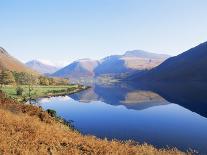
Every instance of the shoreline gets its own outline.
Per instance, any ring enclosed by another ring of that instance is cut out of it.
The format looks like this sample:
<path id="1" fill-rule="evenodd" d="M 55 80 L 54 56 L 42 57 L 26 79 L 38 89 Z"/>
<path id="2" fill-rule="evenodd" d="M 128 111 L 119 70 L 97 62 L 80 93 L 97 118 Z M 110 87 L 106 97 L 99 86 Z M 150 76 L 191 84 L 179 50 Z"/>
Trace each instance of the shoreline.
<path id="1" fill-rule="evenodd" d="M 57 93 L 53 93 L 52 95 L 52 93 L 47 95 L 42 95 L 34 97 L 32 97 L 32 100 L 35 100 L 41 98 L 48 98 L 53 97 L 64 96 L 69 95 L 83 91 L 88 89 L 92 87 L 88 86 L 83 86 L 83 88 L 82 86 L 80 90 L 80 88 L 74 90 L 70 92 Z M 28 101 L 27 99 L 26 103 Z"/>
<path id="2" fill-rule="evenodd" d="M 31 93 L 31 96 L 28 95 L 28 87 L 27 85 L 23 85 L 21 86 L 6 86 L 2 88 L 2 92 L 6 94 L 6 95 L 12 99 L 13 99 L 19 102 L 23 103 L 27 102 L 31 100 L 35 100 L 39 98 L 50 97 L 63 96 L 72 94 L 77 93 L 81 91 L 86 90 L 92 87 L 88 86 L 80 85 L 70 85 L 52 86 L 42 86 L 38 85 L 33 87 L 33 89 Z M 21 95 L 17 95 L 16 92 L 16 88 L 19 87 L 23 89 L 23 94 Z"/>
<path id="3" fill-rule="evenodd" d="M 28 104 L 20 104 L 16 101 L 10 98 L 6 98 L 3 94 L 0 93 L 0 113 L 2 117 L 0 120 L 0 124 L 4 124 L 2 129 L 0 125 L 0 130 L 2 133 L 0 137 L 1 141 L 0 146 L 0 153 L 4 154 L 5 152 L 10 153 L 15 151 L 16 153 L 31 152 L 39 154 L 44 154 L 48 153 L 48 149 L 55 154 L 89 154 L 107 154 L 111 152 L 113 154 L 152 154 L 171 155 L 178 154 L 176 155 L 192 154 L 187 152 L 183 152 L 175 148 L 166 148 L 160 149 L 153 146 L 149 144 L 139 144 L 132 141 L 128 141 L 108 140 L 101 139 L 94 136 L 87 135 L 83 135 L 70 127 L 62 120 L 56 118 L 51 116 L 51 114 L 44 110 L 39 107 Z M 79 89 L 80 91 L 85 89 Z M 11 130 L 14 132 L 11 134 Z"/>

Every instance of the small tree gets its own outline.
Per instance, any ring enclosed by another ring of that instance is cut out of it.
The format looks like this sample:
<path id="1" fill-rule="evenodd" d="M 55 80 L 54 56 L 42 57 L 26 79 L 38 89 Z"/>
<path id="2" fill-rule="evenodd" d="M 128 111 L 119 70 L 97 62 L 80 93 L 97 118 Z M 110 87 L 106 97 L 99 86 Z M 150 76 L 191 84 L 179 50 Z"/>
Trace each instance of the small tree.
<path id="1" fill-rule="evenodd" d="M 20 96 L 24 95 L 23 94 L 24 89 L 18 86 L 16 89 L 16 94 Z"/>
<path id="2" fill-rule="evenodd" d="M 31 74 L 27 74 L 29 75 L 25 78 L 25 82 L 28 86 L 28 95 L 29 101 L 31 104 L 32 97 L 33 85 L 37 84 L 36 83 L 36 77 Z"/>
<path id="3" fill-rule="evenodd" d="M 45 85 L 46 86 L 50 85 L 50 82 L 48 78 L 43 76 L 40 76 L 39 79 L 40 85 Z"/>
<path id="4" fill-rule="evenodd" d="M 0 89 L 2 89 L 4 83 L 3 80 L 3 71 L 1 69 L 0 76 Z"/>

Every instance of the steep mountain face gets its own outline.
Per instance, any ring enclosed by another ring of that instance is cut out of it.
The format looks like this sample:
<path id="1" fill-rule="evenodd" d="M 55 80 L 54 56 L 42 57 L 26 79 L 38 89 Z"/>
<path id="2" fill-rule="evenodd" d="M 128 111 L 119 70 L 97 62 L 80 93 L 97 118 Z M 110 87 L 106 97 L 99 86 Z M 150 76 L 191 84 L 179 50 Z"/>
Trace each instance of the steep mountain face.
<path id="1" fill-rule="evenodd" d="M 148 52 L 139 50 L 136 50 L 132 51 L 128 51 L 123 55 L 116 55 L 107 57 L 103 59 L 102 58 L 100 65 L 95 69 L 95 73 L 98 77 L 98 75 L 107 74 L 120 74 L 127 73 L 135 71 L 140 71 L 148 69 L 150 69 L 159 65 L 160 64 L 169 57 L 168 55 L 158 54 Z"/>
<path id="2" fill-rule="evenodd" d="M 157 67 L 147 72 L 142 75 L 138 75 L 133 77 L 134 80 L 141 80 L 168 81 L 207 81 L 207 42 L 205 42 L 177 56 L 168 59 L 160 65 Z"/>
<path id="3" fill-rule="evenodd" d="M 10 55 L 9 54 L 6 50 L 1 47 L 0 48 L 0 70 L 7 70 L 19 72 L 25 72 L 34 74 L 38 74 L 38 73 L 32 70 L 27 67 L 22 63 Z"/>
<path id="4" fill-rule="evenodd" d="M 52 76 L 61 77 L 77 78 L 84 77 L 94 77 L 95 75 L 93 71 L 94 71 L 94 67 L 95 68 L 98 66 L 99 62 L 95 60 L 86 59 L 83 59 L 76 61 L 63 68 L 59 70 L 53 74 L 52 75 Z"/>
<path id="5" fill-rule="evenodd" d="M 37 60 L 33 60 L 28 62 L 25 64 L 25 65 L 30 68 L 39 72 L 39 73 L 46 74 L 51 74 L 57 71 L 59 68 L 55 66 L 49 65 Z"/>

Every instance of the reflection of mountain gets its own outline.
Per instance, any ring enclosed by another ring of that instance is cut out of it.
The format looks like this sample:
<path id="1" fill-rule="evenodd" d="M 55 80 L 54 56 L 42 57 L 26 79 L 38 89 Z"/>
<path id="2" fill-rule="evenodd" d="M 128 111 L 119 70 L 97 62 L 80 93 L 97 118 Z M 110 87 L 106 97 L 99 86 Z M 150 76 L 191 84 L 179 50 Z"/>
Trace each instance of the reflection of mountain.
<path id="1" fill-rule="evenodd" d="M 135 85 L 133 82 L 131 85 L 132 86 L 138 89 L 145 90 L 149 90 L 154 92 L 158 94 L 168 101 L 172 103 L 175 103 L 190 110 L 199 114 L 205 117 L 207 117 L 207 83 L 196 82 L 186 83 L 178 83 L 180 82 L 174 83 L 151 83 L 147 82 L 149 83 L 143 83 Z"/>
<path id="2" fill-rule="evenodd" d="M 95 85 L 92 89 L 84 91 L 83 92 L 71 95 L 72 98 L 83 102 L 98 101 L 96 100 L 102 101 L 108 104 L 115 105 L 122 105 L 130 109 L 134 109 L 139 110 L 148 108 L 153 106 L 169 104 L 170 103 L 174 103 L 186 108 L 203 116 L 207 118 L 207 83 L 200 83 L 196 82 L 186 83 L 151 83 L 141 83 L 137 84 L 133 83 L 123 84 L 111 86 L 107 86 Z"/>
<path id="3" fill-rule="evenodd" d="M 137 90 L 127 86 L 123 85 L 103 86 L 99 85 L 95 85 L 94 87 L 89 90 L 83 91 L 79 93 L 76 94 L 72 94 L 71 97 L 72 99 L 84 102 L 98 101 L 102 101 L 108 104 L 115 105 L 122 105 L 126 107 L 126 108 L 140 110 L 148 108 L 153 106 L 169 104 L 165 100 L 158 95 L 152 92 L 148 91 L 137 91 Z"/>
<path id="4" fill-rule="evenodd" d="M 92 88 L 85 90 L 78 93 L 75 93 L 69 96 L 75 100 L 77 100 L 83 102 L 88 103 L 92 101 L 95 101 L 100 100 L 98 95 L 95 93 L 93 88 Z"/>

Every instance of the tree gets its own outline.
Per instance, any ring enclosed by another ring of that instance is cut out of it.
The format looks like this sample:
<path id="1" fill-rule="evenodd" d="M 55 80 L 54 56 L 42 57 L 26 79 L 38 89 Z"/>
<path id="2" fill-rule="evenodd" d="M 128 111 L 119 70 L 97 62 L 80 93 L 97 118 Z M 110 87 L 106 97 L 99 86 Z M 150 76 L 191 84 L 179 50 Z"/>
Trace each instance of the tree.
<path id="1" fill-rule="evenodd" d="M 39 84 L 39 80 L 37 76 L 28 74 L 29 73 L 20 72 L 22 73 L 15 72 L 14 74 L 15 80 L 18 85 L 28 85 L 28 79 L 32 77 L 34 85 L 35 85 Z"/>
<path id="2" fill-rule="evenodd" d="M 55 78 L 55 84 L 58 85 L 68 85 L 69 84 L 69 80 L 66 78 Z"/>
<path id="3" fill-rule="evenodd" d="M 31 74 L 27 74 L 27 76 L 25 78 L 25 82 L 28 86 L 28 93 L 29 101 L 31 104 L 32 97 L 33 85 L 37 84 L 36 83 L 36 77 Z"/>
<path id="4" fill-rule="evenodd" d="M 11 85 L 15 84 L 15 79 L 12 72 L 7 70 L 2 70 L 0 76 L 0 81 L 1 87 L 2 89 L 3 85 L 10 85 L 11 83 Z"/>
<path id="5" fill-rule="evenodd" d="M 1 87 L 0 88 L 2 89 L 4 83 L 3 78 L 4 80 L 3 73 L 3 69 L 0 73 L 0 83 Z"/>
<path id="6" fill-rule="evenodd" d="M 16 89 L 16 93 L 18 96 L 22 96 L 23 94 L 24 89 L 18 86 Z"/>
<path id="7" fill-rule="evenodd" d="M 56 83 L 54 78 L 48 78 L 49 82 L 49 85 L 56 85 Z"/>
<path id="8" fill-rule="evenodd" d="M 47 77 L 41 76 L 39 77 L 40 85 L 45 85 L 46 86 L 50 85 L 49 79 Z"/>

